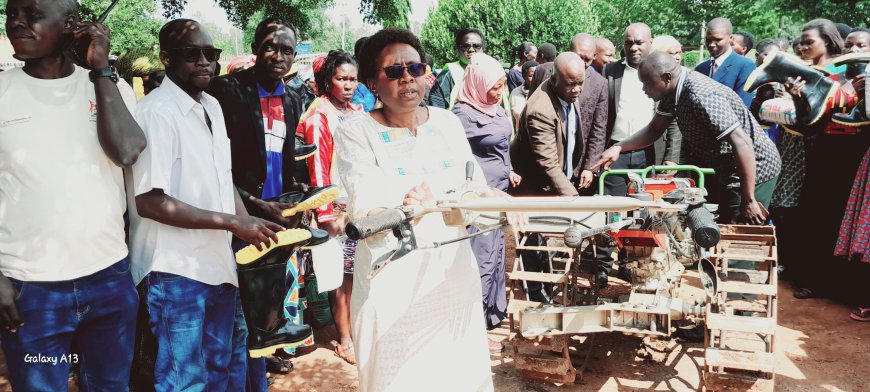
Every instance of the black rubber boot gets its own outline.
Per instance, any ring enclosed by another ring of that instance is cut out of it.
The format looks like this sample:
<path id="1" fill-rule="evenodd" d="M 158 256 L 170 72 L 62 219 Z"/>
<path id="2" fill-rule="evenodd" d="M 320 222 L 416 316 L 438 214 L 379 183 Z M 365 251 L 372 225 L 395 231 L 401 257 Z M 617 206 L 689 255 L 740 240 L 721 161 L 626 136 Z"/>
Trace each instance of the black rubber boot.
<path id="1" fill-rule="evenodd" d="M 295 145 L 295 153 L 294 158 L 296 161 L 300 161 L 306 159 L 315 153 L 318 147 L 314 144 L 300 145 Z"/>
<path id="2" fill-rule="evenodd" d="M 315 209 L 333 201 L 339 197 L 339 188 L 333 184 L 321 187 L 309 187 L 306 192 L 289 192 L 279 196 L 278 201 L 285 203 L 299 203 L 294 207 L 283 211 L 282 214 L 285 218 L 295 215 L 300 212 L 308 210 Z"/>
<path id="3" fill-rule="evenodd" d="M 307 325 L 293 325 L 283 315 L 284 301 L 287 292 L 286 283 L 286 268 L 287 258 L 283 263 L 269 264 L 259 264 L 252 266 L 239 266 L 238 271 L 239 290 L 245 319 L 249 331 L 248 342 L 249 357 L 256 358 L 272 355 L 276 350 L 296 347 L 308 343 L 313 343 L 313 332 L 311 327 Z"/>
<path id="4" fill-rule="evenodd" d="M 798 122 L 809 125 L 818 121 L 826 112 L 828 99 L 833 96 L 836 91 L 838 84 L 825 76 L 822 72 L 805 64 L 797 57 L 779 52 L 766 58 L 763 64 L 751 73 L 744 87 L 744 91 L 751 92 L 765 84 L 774 82 L 785 83 L 790 78 L 800 77 L 807 83 L 802 92 L 802 105 L 796 105 Z"/>
<path id="5" fill-rule="evenodd" d="M 867 115 L 866 108 L 866 101 L 862 99 L 850 113 L 837 113 L 833 114 L 832 121 L 836 123 L 853 127 L 858 127 L 870 125 L 870 120 Z"/>
<path id="6" fill-rule="evenodd" d="M 309 230 L 311 234 L 311 239 L 304 244 L 300 249 L 311 249 L 318 246 L 323 244 L 329 241 L 330 237 L 328 232 L 324 230 L 311 227 L 303 224 L 300 228 Z"/>
<path id="7" fill-rule="evenodd" d="M 246 266 L 256 266 L 266 264 L 285 264 L 290 257 L 297 248 L 307 244 L 312 237 L 311 232 L 303 228 L 287 229 L 276 233 L 279 239 L 279 242 L 261 250 L 257 250 L 253 245 L 249 245 L 236 252 L 236 261 L 239 268 Z"/>

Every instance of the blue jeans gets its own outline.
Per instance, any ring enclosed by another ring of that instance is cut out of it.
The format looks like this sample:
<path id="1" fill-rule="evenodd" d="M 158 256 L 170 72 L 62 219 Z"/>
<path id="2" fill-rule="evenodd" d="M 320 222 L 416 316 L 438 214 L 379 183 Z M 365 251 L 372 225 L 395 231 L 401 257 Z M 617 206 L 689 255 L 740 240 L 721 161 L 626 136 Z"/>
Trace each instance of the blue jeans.
<path id="1" fill-rule="evenodd" d="M 18 293 L 15 303 L 24 323 L 14 334 L 3 328 L 0 333 L 12 388 L 17 391 L 66 391 L 71 363 L 80 363 L 80 382 L 83 391 L 127 391 L 133 354 L 138 297 L 130 272 L 130 262 L 127 258 L 91 275 L 72 280 L 52 282 L 25 282 L 9 278 Z M 77 343 L 78 352 L 71 352 L 73 340 Z"/>
<path id="2" fill-rule="evenodd" d="M 231 375 L 239 374 L 237 370 L 231 368 L 232 341 L 235 304 L 238 289 L 230 284 L 210 285 L 174 274 L 159 272 L 152 272 L 147 275 L 149 324 L 158 342 L 157 356 L 155 370 L 155 390 L 159 392 L 166 391 L 227 391 L 231 384 L 238 385 L 239 380 L 230 380 Z"/>
<path id="3" fill-rule="evenodd" d="M 233 377 L 233 382 L 240 379 L 245 383 L 242 385 L 231 384 L 230 391 L 265 392 L 268 390 L 268 382 L 266 374 L 266 358 L 250 358 L 248 355 L 247 346 L 248 330 L 244 316 L 240 296 L 236 298 L 235 320 L 235 326 L 233 336 L 233 354 L 231 362 L 233 363 L 235 368 L 240 369 L 240 373 L 235 377 Z"/>

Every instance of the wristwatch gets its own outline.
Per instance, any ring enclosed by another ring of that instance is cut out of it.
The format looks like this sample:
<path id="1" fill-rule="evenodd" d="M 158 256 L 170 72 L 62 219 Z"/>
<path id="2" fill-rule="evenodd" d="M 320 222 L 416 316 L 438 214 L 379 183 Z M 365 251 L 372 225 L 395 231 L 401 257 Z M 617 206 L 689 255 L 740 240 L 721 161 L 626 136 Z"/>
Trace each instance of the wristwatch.
<path id="1" fill-rule="evenodd" d="M 117 83 L 119 79 L 118 75 L 113 65 L 105 68 L 92 70 L 89 73 L 89 78 L 91 82 L 95 82 L 96 78 L 108 77 L 113 83 Z"/>

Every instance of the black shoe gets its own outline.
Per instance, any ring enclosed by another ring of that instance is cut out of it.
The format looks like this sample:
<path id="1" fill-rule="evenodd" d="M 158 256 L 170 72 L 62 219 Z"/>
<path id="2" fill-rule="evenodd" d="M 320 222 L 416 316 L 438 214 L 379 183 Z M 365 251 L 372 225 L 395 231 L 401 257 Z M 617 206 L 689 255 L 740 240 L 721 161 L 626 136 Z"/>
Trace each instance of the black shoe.
<path id="1" fill-rule="evenodd" d="M 303 145 L 297 144 L 295 147 L 295 153 L 294 157 L 295 161 L 300 161 L 306 159 L 314 154 L 317 150 L 317 146 L 314 144 Z"/>
<path id="2" fill-rule="evenodd" d="M 243 311 L 249 334 L 247 343 L 250 357 L 257 358 L 271 355 L 278 349 L 294 348 L 307 343 L 313 343 L 313 332 L 311 327 L 307 325 L 295 325 L 289 322 L 284 316 L 284 301 L 287 291 L 285 283 L 286 279 L 286 258 L 284 263 L 272 264 L 264 264 L 252 267 L 238 269 L 239 292 L 242 303 Z"/>
<path id="3" fill-rule="evenodd" d="M 322 187 L 309 187 L 306 192 L 290 192 L 283 194 L 276 199 L 280 202 L 290 204 L 299 203 L 294 207 L 283 211 L 282 214 L 285 217 L 290 217 L 307 210 L 315 209 L 332 202 L 339 197 L 339 188 L 334 185 L 329 185 Z"/>
<path id="4" fill-rule="evenodd" d="M 861 127 L 870 124 L 870 120 L 867 115 L 866 108 L 866 100 L 861 100 L 853 110 L 849 113 L 837 113 L 833 114 L 832 121 L 839 124 L 854 127 Z"/>
<path id="5" fill-rule="evenodd" d="M 236 252 L 236 261 L 239 267 L 246 266 L 266 264 L 285 264 L 292 254 L 299 246 L 307 244 L 312 237 L 312 233 L 304 229 L 287 229 L 276 233 L 280 242 L 258 251 L 254 245 L 249 245 Z"/>
<path id="6" fill-rule="evenodd" d="M 828 99 L 834 95 L 837 89 L 837 83 L 828 78 L 819 70 L 809 66 L 795 56 L 780 52 L 766 58 L 763 64 L 751 73 L 744 87 L 744 91 L 751 92 L 765 84 L 773 82 L 785 83 L 789 78 L 801 77 L 806 83 L 802 93 L 801 101 L 804 105 L 797 105 L 798 122 L 807 125 L 815 124 L 826 112 Z"/>
<path id="7" fill-rule="evenodd" d="M 607 273 L 601 272 L 597 275 L 597 279 L 598 289 L 603 289 L 609 286 L 609 277 Z"/>
<path id="8" fill-rule="evenodd" d="M 309 241 L 302 246 L 301 245 L 301 249 L 309 250 L 313 248 L 323 244 L 329 241 L 330 237 L 328 232 L 324 230 L 313 228 L 309 226 L 305 225 L 301 225 L 301 229 L 307 229 L 311 233 L 311 237 Z"/>

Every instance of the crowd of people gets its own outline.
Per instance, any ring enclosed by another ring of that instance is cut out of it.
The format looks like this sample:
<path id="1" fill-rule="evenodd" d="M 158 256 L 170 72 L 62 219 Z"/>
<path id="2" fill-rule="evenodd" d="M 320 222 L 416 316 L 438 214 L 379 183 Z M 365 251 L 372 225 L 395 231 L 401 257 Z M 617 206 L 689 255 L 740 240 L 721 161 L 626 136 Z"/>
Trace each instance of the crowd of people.
<path id="1" fill-rule="evenodd" d="M 733 32 L 730 20 L 718 17 L 707 23 L 705 45 L 711 56 L 693 69 L 684 66 L 680 41 L 669 35 L 655 36 L 644 22 L 625 27 L 622 45 L 578 31 L 561 53 L 553 43 L 522 42 L 515 47 L 509 68 L 487 53 L 487 40 L 481 29 L 469 28 L 455 32 L 456 60 L 437 68 L 413 32 L 387 28 L 357 42 L 353 54 L 336 49 L 314 60 L 311 71 L 294 68 L 298 31 L 282 19 L 270 16 L 257 26 L 249 54 L 231 60 L 224 74 L 218 62 L 221 52 L 201 24 L 188 18 L 168 21 L 159 32 L 159 68 L 141 75 L 144 97 L 139 97 L 109 62 L 110 33 L 102 24 L 80 21 L 76 1 L 8 0 L 5 29 L 23 67 L 0 72 L 0 323 L 0 340 L 14 390 L 65 390 L 73 364 L 83 390 L 128 390 L 132 368 L 144 367 L 145 336 L 152 336 L 153 356 L 146 390 L 266 391 L 267 373 L 291 371 L 282 351 L 312 343 L 312 328 L 302 321 L 298 287 L 319 247 L 339 237 L 342 279 L 328 297 L 338 337 L 335 354 L 358 368 L 360 391 L 493 390 L 489 354 L 504 348 L 485 336 L 507 317 L 505 232 L 498 230 L 433 249 L 414 251 L 370 279 L 371 266 L 396 247 L 396 239 L 384 233 L 356 242 L 343 236 L 346 222 L 400 206 L 426 206 L 463 186 L 485 198 L 531 195 L 592 196 L 601 171 L 687 164 L 716 169 L 707 186 L 707 202 L 718 205 L 719 223 L 776 224 L 786 276 L 797 282 L 796 298 L 825 295 L 826 276 L 847 265 L 865 268 L 870 262 L 870 159 L 865 76 L 870 53 L 870 30 L 838 25 L 822 18 L 808 22 L 793 46 L 777 36 L 756 42 L 751 32 Z M 439 213 L 414 220 L 417 241 L 442 242 L 479 230 L 446 225 Z M 627 280 L 622 255 L 607 246 L 597 246 L 593 284 L 606 287 L 614 275 Z M 604 194 L 626 196 L 630 183 L 627 177 L 607 176 Z M 544 284 L 528 282 L 529 299 L 549 304 L 552 291 Z M 860 293 L 851 318 L 870 322 L 870 299 Z M 545 271 L 549 265 L 533 251 L 522 258 L 526 271 Z M 509 213 L 509 224 L 522 231 L 525 216 Z M 471 183 L 466 182 L 466 161 L 475 163 Z M 259 263 L 265 257 L 281 258 L 280 263 Z M 754 89 L 757 80 L 777 81 Z M 544 241 L 531 235 L 527 246 Z"/>

